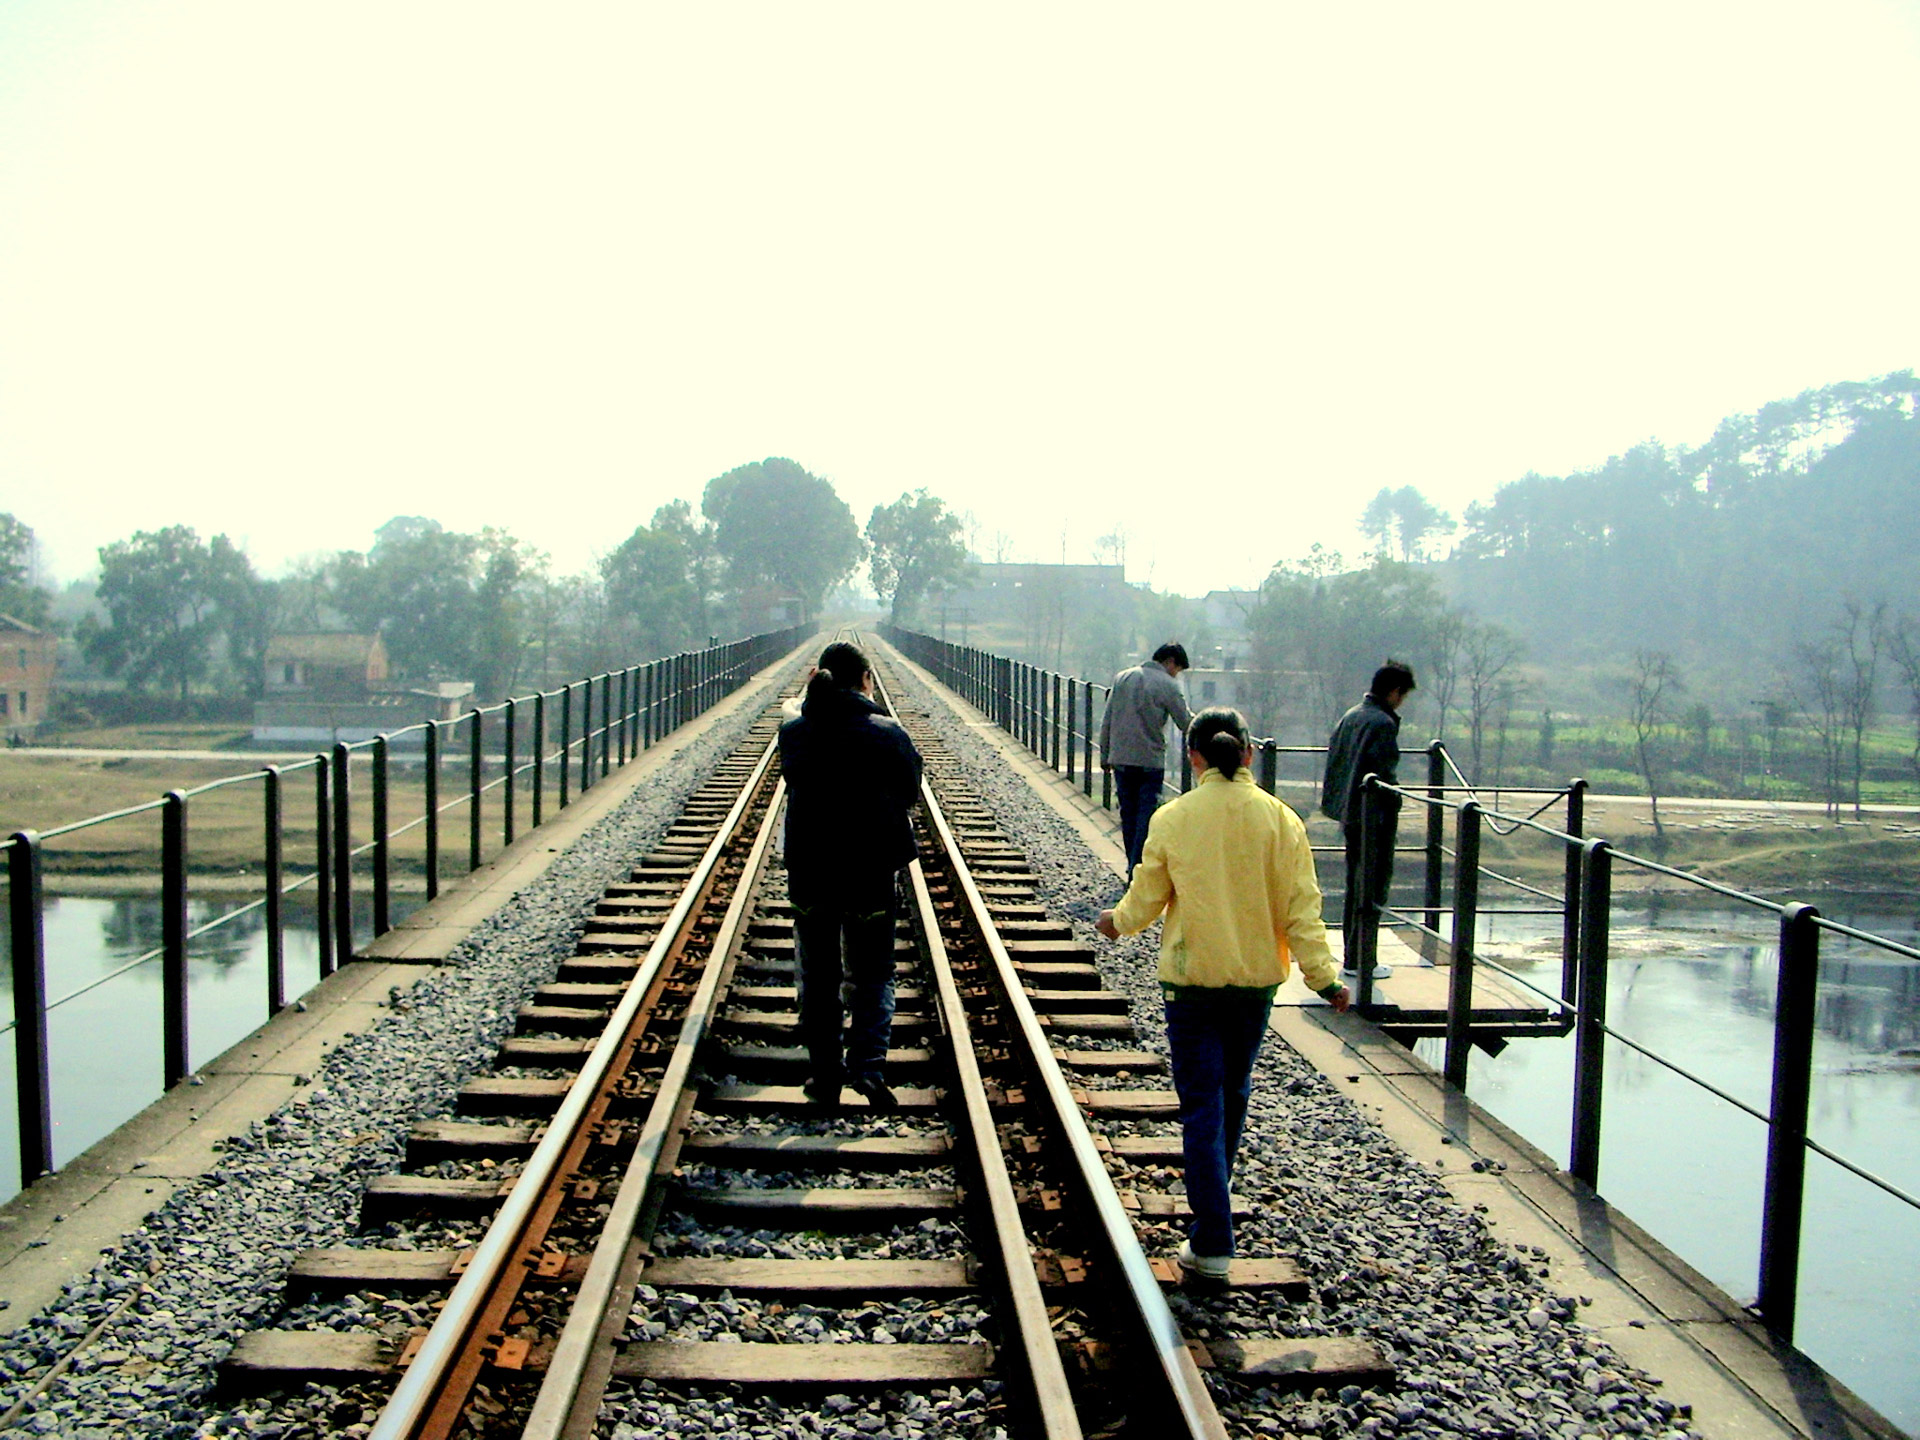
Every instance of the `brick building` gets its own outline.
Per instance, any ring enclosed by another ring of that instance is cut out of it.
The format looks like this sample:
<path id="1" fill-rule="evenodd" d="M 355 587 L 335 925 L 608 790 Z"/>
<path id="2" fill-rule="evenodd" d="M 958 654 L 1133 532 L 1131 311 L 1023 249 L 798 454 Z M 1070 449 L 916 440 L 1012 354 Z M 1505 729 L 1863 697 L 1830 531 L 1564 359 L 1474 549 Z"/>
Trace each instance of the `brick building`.
<path id="1" fill-rule="evenodd" d="M 57 637 L 10 616 L 0 614 L 0 732 L 9 737 L 29 737 L 48 712 L 56 666 Z"/>

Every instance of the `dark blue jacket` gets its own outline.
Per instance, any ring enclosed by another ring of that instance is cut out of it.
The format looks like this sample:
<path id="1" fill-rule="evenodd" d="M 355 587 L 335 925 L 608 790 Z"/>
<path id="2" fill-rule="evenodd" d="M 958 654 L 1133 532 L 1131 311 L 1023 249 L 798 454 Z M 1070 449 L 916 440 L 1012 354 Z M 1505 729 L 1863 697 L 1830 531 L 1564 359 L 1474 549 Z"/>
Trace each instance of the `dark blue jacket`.
<path id="1" fill-rule="evenodd" d="M 1397 783 L 1399 716 L 1368 694 L 1361 703 L 1347 711 L 1338 722 L 1329 741 L 1321 807 L 1324 814 L 1343 824 L 1360 819 L 1360 787 L 1367 774 L 1374 774 L 1387 783 Z M 1381 794 L 1375 800 L 1376 814 L 1396 815 L 1402 800 L 1395 794 Z"/>
<path id="2" fill-rule="evenodd" d="M 886 876 L 910 864 L 917 854 L 909 813 L 917 800 L 922 771 L 922 759 L 903 728 L 870 699 L 856 691 L 829 685 L 810 689 L 799 717 L 782 724 L 778 746 L 788 790 L 784 856 L 789 873 L 824 883 Z"/>

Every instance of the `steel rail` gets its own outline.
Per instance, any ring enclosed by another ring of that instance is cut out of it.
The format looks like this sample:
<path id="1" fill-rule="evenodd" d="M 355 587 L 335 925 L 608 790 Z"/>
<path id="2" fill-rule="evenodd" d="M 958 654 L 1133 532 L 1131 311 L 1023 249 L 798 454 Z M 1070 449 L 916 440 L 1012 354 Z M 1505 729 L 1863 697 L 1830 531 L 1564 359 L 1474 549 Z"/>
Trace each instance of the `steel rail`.
<path id="1" fill-rule="evenodd" d="M 1013 1028 L 1024 1042 L 1058 1131 L 1064 1140 L 1141 1333 L 1148 1343 L 1169 1415 L 1192 1440 L 1227 1440 L 1228 1433 L 1156 1278 L 1047 1037 L 929 781 L 922 780 L 921 791 L 928 821 L 952 860 L 954 876 L 983 937 L 1001 982 Z"/>
<path id="2" fill-rule="evenodd" d="M 720 828 L 695 867 L 602 1034 L 513 1187 L 369 1435 L 369 1440 L 415 1440 L 437 1405 L 441 1390 L 473 1339 L 472 1332 L 491 1292 L 522 1246 L 527 1225 L 557 1173 L 583 1119 L 622 1047 L 646 996 L 695 913 L 696 906 L 763 781 L 776 750 L 771 738 Z"/>
<path id="3" fill-rule="evenodd" d="M 1048 1440 L 1080 1440 L 1083 1432 L 1032 1257 L 1032 1251 L 986 1095 L 969 1024 L 921 863 L 916 860 L 908 871 L 926 940 L 928 961 L 934 975 L 975 1152 L 1037 1417 Z M 957 873 L 963 862 L 949 832 L 943 838 Z M 923 783 L 930 820 L 936 803 Z"/>
<path id="4" fill-rule="evenodd" d="M 699 986 L 687 1006 L 676 1043 L 572 1303 L 522 1435 L 522 1440 L 559 1440 L 583 1402 L 597 1406 L 599 1386 L 587 1387 L 588 1369 L 612 1311 L 624 1319 L 624 1308 L 613 1306 L 635 1234 L 657 1179 L 656 1169 L 693 1076 L 695 1061 L 723 998 L 722 985 L 732 976 L 734 948 L 750 917 L 758 880 L 772 846 L 786 782 L 779 780 L 717 932 Z M 757 792 L 765 761 L 749 788 Z"/>

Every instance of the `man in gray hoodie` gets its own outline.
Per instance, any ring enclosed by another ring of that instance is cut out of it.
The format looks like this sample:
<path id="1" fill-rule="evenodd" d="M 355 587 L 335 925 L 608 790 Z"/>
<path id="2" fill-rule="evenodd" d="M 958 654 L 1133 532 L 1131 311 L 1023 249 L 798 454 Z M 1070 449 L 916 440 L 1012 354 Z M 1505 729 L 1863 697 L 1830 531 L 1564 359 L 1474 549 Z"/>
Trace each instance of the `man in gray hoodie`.
<path id="1" fill-rule="evenodd" d="M 1190 667 L 1187 651 L 1177 642 L 1159 646 L 1151 660 L 1117 674 L 1103 715 L 1100 740 L 1104 766 L 1114 776 L 1129 878 L 1140 860 L 1148 828 L 1164 787 L 1166 721 L 1171 718 L 1183 737 L 1191 720 L 1188 704 L 1176 678 Z"/>

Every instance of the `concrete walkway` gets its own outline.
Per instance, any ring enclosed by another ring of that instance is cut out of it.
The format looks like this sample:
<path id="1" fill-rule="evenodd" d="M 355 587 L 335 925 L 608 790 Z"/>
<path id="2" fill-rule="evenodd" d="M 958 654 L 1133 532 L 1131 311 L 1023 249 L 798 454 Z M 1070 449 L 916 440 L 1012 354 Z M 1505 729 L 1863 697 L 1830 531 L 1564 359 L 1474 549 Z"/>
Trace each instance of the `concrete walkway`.
<path id="1" fill-rule="evenodd" d="M 1664 1382 L 1661 1394 L 1678 1405 L 1690 1405 L 1696 1432 L 1713 1440 L 1907 1440 L 1903 1433 L 1797 1349 L 1774 1341 L 1743 1307 L 1532 1145 L 1445 1083 L 1439 1073 L 1365 1019 L 1336 1013 L 1304 987 L 1297 973 L 1280 992 L 1272 1018 L 1272 1030 L 1363 1107 L 1388 1136 L 1512 1247 L 1539 1246 L 1551 1286 L 1560 1294 L 1591 1299 L 1579 1319 L 1596 1328 L 1622 1359 Z M 1126 873 L 1117 815 L 1100 808 L 1098 772 L 1092 801 L 1005 732 L 891 647 L 876 642 L 889 659 L 938 692 L 1070 823 L 1118 878 Z M 1383 932 L 1381 958 L 1391 964 L 1422 964 L 1398 938 Z"/>
<path id="2" fill-rule="evenodd" d="M 90 1149 L 0 1208 L 0 1334 L 21 1325 L 181 1187 L 219 1163 L 219 1144 L 289 1103 L 304 1103 L 307 1079 L 342 1039 L 364 1030 L 389 1008 L 391 991 L 409 989 L 478 925 L 539 876 L 579 837 L 667 767 L 715 721 L 767 702 L 765 683 L 789 671 L 801 655 L 798 650 L 759 673 L 747 685 L 589 789 L 587 794 L 475 872 L 446 886 L 437 900 L 415 912 L 344 968 Z"/>

